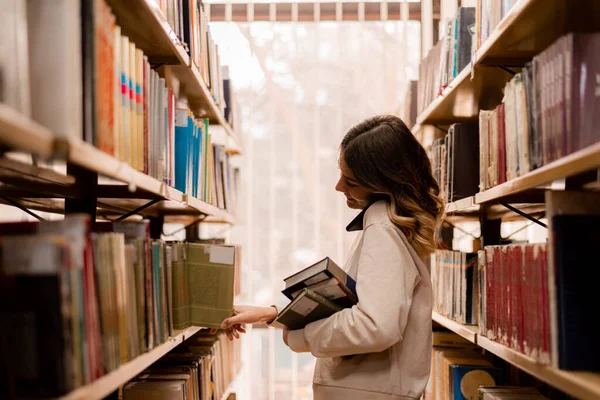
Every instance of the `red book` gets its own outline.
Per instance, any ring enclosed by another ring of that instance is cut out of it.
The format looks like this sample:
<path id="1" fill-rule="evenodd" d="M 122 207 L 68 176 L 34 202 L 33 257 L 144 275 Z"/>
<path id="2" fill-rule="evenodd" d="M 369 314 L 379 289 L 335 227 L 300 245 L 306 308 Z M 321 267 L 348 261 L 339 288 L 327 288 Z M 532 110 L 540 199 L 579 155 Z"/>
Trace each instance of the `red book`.
<path id="1" fill-rule="evenodd" d="M 523 267 L 523 281 L 522 288 L 524 296 L 523 301 L 523 326 L 524 330 L 523 339 L 523 352 L 527 355 L 531 355 L 535 331 L 533 325 L 534 310 L 532 306 L 532 302 L 533 298 L 532 294 L 533 290 L 532 281 L 532 272 L 534 268 L 533 259 L 534 261 L 533 253 L 535 249 L 531 246 L 527 246 L 525 249 L 525 264 Z"/>
<path id="2" fill-rule="evenodd" d="M 551 360 L 551 339 L 550 316 L 550 307 L 548 285 L 549 285 L 548 274 L 548 269 L 547 246 L 544 244 L 540 244 L 540 255 L 542 279 L 541 286 L 542 284 L 542 310 L 541 314 L 542 318 L 542 340 L 541 349 L 542 349 L 541 362 L 550 364 Z"/>

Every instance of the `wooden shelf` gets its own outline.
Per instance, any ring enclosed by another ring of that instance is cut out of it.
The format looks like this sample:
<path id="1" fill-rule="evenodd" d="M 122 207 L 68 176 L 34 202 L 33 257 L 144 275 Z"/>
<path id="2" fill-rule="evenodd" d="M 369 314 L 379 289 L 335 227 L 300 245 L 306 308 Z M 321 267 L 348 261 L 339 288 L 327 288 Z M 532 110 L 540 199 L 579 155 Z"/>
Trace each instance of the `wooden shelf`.
<path id="1" fill-rule="evenodd" d="M 541 364 L 532 359 L 527 356 L 482 336 L 477 336 L 477 344 L 481 347 L 530 374 L 571 395 L 584 400 L 595 400 L 600 398 L 600 374 L 588 372 L 575 372 L 558 370 L 550 366 Z"/>
<path id="2" fill-rule="evenodd" d="M 525 175 L 480 193 L 476 194 L 476 202 L 479 204 L 502 200 L 512 196 L 550 184 L 554 181 L 559 180 L 600 167 L 600 142 L 584 149 L 569 155 L 535 170 L 530 172 Z"/>
<path id="3" fill-rule="evenodd" d="M 46 159 L 54 155 L 54 134 L 49 130 L 4 104 L 0 103 L 0 144 L 10 149 L 14 149 L 36 155 Z"/>
<path id="4" fill-rule="evenodd" d="M 234 223 L 235 218 L 226 211 L 189 196 L 166 184 L 133 168 L 110 155 L 79 139 L 55 139 L 52 133 L 11 109 L 0 104 L 0 142 L 16 152 L 0 159 L 0 196 L 13 198 L 21 205 L 36 210 L 57 213 L 64 213 L 64 198 L 76 198 L 82 195 L 73 177 L 66 174 L 65 161 L 99 174 L 98 197 L 98 215 L 119 216 L 142 206 L 152 199 L 164 200 L 142 211 L 140 215 L 179 215 L 190 216 L 206 214 L 226 223 Z M 56 170 L 32 165 L 27 155 L 20 154 L 21 151 L 55 159 Z M 106 184 L 104 177 L 110 178 Z"/>
<path id="5" fill-rule="evenodd" d="M 110 394 L 142 372 L 149 366 L 165 355 L 188 338 L 197 332 L 202 328 L 196 327 L 191 327 L 181 331 L 176 335 L 168 339 L 168 341 L 141 355 L 88 385 L 79 388 L 60 398 L 62 400 L 85 400 L 102 399 Z"/>
<path id="6" fill-rule="evenodd" d="M 564 371 L 542 364 L 523 354 L 491 340 L 486 337 L 477 334 L 478 328 L 474 326 L 463 325 L 447 318 L 435 312 L 432 315 L 433 320 L 448 329 L 513 365 L 519 368 L 533 376 L 572 396 L 585 400 L 595 400 L 600 398 L 600 373 Z"/>
<path id="7" fill-rule="evenodd" d="M 479 206 L 475 202 L 475 196 L 471 196 L 459 200 L 454 202 L 448 203 L 446 205 L 446 214 L 462 213 L 468 213 L 479 212 Z"/>
<path id="8" fill-rule="evenodd" d="M 187 53 L 164 15 L 156 3 L 151 0 L 107 0 L 121 28 L 123 35 L 127 36 L 148 56 L 151 63 L 156 64 L 168 64 L 181 84 L 182 90 L 188 98 L 190 108 L 199 117 L 208 118 L 211 123 L 223 126 L 228 135 L 233 138 L 237 145 L 227 151 L 231 153 L 241 154 L 238 139 L 232 128 L 225 119 L 222 111 L 213 98 L 198 69 Z"/>
<path id="9" fill-rule="evenodd" d="M 566 12 L 571 7 L 567 0 L 519 0 L 477 51 L 472 60 L 472 64 L 466 67 L 417 118 L 417 124 L 442 125 L 478 119 L 480 109 L 492 109 L 502 101 L 502 89 L 512 76 L 495 65 L 505 65 L 516 71 L 528 61 L 569 30 L 574 23 L 566 20 L 571 13 Z M 588 16 L 589 21 L 585 21 L 588 31 L 598 21 L 590 21 L 600 16 Z M 584 0 L 592 7 L 593 0 Z M 582 9 L 588 5 L 581 5 Z"/>
<path id="10" fill-rule="evenodd" d="M 432 315 L 433 320 L 441 325 L 457 334 L 473 343 L 477 344 L 477 337 L 478 327 L 474 325 L 464 325 L 445 317 L 438 313 L 434 311 Z"/>

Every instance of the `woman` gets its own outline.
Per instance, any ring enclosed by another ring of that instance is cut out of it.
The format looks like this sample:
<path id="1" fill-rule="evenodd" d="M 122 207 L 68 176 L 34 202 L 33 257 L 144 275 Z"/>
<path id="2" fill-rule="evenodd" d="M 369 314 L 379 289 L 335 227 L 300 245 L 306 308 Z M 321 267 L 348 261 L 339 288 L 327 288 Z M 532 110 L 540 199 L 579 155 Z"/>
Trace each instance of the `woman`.
<path id="1" fill-rule="evenodd" d="M 425 151 L 400 119 L 392 116 L 375 116 L 350 129 L 342 141 L 339 162 L 341 175 L 335 189 L 346 195 L 348 207 L 363 210 L 348 226 L 347 230 L 362 230 L 351 251 L 344 269 L 357 281 L 358 304 L 295 331 L 283 330 L 283 340 L 294 352 L 311 352 L 317 359 L 313 385 L 314 398 L 318 400 L 366 400 L 418 399 L 424 391 L 430 370 L 432 293 L 429 270 L 423 260 L 436 248 L 436 232 L 445 205 L 439 196 L 439 187 L 432 175 L 430 162 Z M 222 322 L 230 339 L 244 331 L 241 324 L 256 323 L 271 323 L 277 315 L 277 307 L 240 306 L 235 308 L 235 315 Z"/>

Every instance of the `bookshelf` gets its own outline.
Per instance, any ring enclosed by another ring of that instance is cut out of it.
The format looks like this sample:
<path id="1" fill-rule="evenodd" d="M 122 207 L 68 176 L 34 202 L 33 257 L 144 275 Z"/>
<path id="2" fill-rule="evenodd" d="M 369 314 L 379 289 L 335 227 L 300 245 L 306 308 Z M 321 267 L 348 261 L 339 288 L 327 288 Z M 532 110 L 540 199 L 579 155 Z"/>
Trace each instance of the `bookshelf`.
<path id="1" fill-rule="evenodd" d="M 564 371 L 541 364 L 530 358 L 516 351 L 482 336 L 477 336 L 477 344 L 484 349 L 495 355 L 516 366 L 539 379 L 548 383 L 575 397 L 587 400 L 597 399 L 600 395 L 600 374 L 596 374 L 588 372 L 576 372 Z"/>
<path id="2" fill-rule="evenodd" d="M 79 388 L 66 395 L 59 398 L 61 400 L 80 400 L 102 399 L 114 392 L 126 383 L 188 338 L 200 330 L 200 327 L 190 327 L 169 338 L 168 341 L 139 356 L 133 360 L 121 366 L 117 369 L 100 378 L 88 385 Z"/>
<path id="3" fill-rule="evenodd" d="M 535 96 L 543 97 L 542 102 L 551 95 L 537 87 L 540 73 L 539 69 L 531 75 L 531 64 L 527 65 L 535 56 L 537 63 L 534 68 L 546 68 L 548 60 L 540 58 L 540 52 L 549 57 L 546 51 L 568 32 L 596 32 L 600 15 L 597 2 L 583 0 L 576 10 L 566 0 L 518 0 L 513 5 L 472 55 L 470 64 L 465 68 L 427 104 L 418 104 L 421 108 L 411 132 L 425 146 L 430 145 L 432 139 L 441 138 L 451 125 L 457 123 L 479 123 L 483 133 L 480 137 L 479 151 L 488 152 L 480 161 L 480 167 L 489 169 L 480 176 L 480 187 L 489 187 L 470 196 L 446 205 L 446 219 L 454 224 L 464 222 L 479 220 L 481 228 L 481 238 L 486 250 L 482 262 L 480 258 L 477 264 L 480 271 L 485 270 L 488 262 L 496 265 L 491 278 L 489 272 L 479 272 L 477 279 L 482 279 L 491 288 L 472 295 L 471 300 L 483 301 L 504 302 L 501 308 L 520 309 L 528 313 L 510 348 L 500 343 L 514 326 L 504 320 L 492 329 L 498 330 L 496 342 L 480 334 L 478 326 L 464 325 L 445 317 L 434 311 L 432 317 L 434 322 L 479 346 L 484 351 L 492 354 L 532 376 L 569 395 L 582 399 L 600 399 L 600 373 L 566 369 L 566 350 L 560 349 L 561 364 L 548 363 L 550 353 L 558 350 L 542 348 L 532 342 L 531 335 L 541 334 L 541 327 L 534 310 L 536 306 L 517 296 L 517 301 L 512 297 L 522 289 L 520 281 L 507 272 L 505 268 L 522 268 L 523 273 L 539 270 L 539 259 L 524 257 L 521 262 L 519 251 L 548 251 L 540 260 L 552 264 L 548 257 L 557 257 L 550 251 L 562 244 L 551 241 L 547 243 L 538 243 L 543 239 L 537 230 L 531 232 L 535 238 L 528 245 L 514 239 L 513 232 L 506 238 L 502 237 L 501 222 L 513 221 L 538 220 L 545 217 L 550 221 L 557 209 L 559 215 L 580 216 L 595 215 L 596 211 L 589 207 L 577 209 L 576 192 L 584 191 L 586 196 L 600 187 L 600 148 L 597 131 L 569 131 L 570 122 L 565 123 L 567 128 L 564 132 L 548 120 L 548 114 L 541 114 L 540 120 L 530 119 L 519 125 L 513 121 L 517 118 L 529 118 L 533 112 L 541 111 L 540 105 L 530 103 Z M 578 280 L 571 274 L 569 283 L 550 284 L 548 280 L 552 275 L 559 276 L 557 270 L 543 271 L 540 279 L 548 285 L 538 295 L 549 296 L 550 300 L 538 309 L 540 313 L 551 313 L 545 320 L 560 325 L 557 315 L 566 315 L 574 304 L 558 306 L 553 297 L 563 289 L 558 287 L 571 285 Z M 444 74 L 430 66 L 444 58 L 446 48 L 438 46 L 424 59 L 432 64 L 422 64 L 422 71 L 444 82 Z M 548 130 L 550 126 L 557 140 L 556 151 L 559 155 L 553 156 L 543 152 L 543 160 L 534 158 L 531 152 L 540 150 L 530 146 L 537 143 L 546 151 L 549 147 Z M 492 262 L 489 257 L 492 250 L 487 246 L 498 246 L 499 251 L 511 258 L 509 267 L 494 254 Z M 592 138 L 583 145 L 566 150 L 565 142 L 587 135 Z M 489 309 L 484 309 L 484 317 L 480 319 L 485 333 L 488 314 L 495 318 L 507 318 L 505 314 L 492 313 Z M 567 341 L 566 336 L 545 330 L 545 338 L 555 344 L 559 340 Z M 430 100 L 433 92 L 431 87 L 425 85 L 419 94 Z M 560 108 L 560 113 L 553 116 L 558 122 L 573 116 Z M 569 337 L 570 343 L 585 341 L 585 334 L 578 333 Z M 509 81 L 515 97 L 523 93 L 524 103 L 518 103 L 510 98 Z M 433 277 L 438 280 L 437 285 L 446 289 L 452 285 L 443 277 Z M 570 51 L 569 43 L 563 48 L 552 47 L 553 55 Z M 521 347 L 526 354 L 513 349 L 518 349 L 525 335 L 529 335 L 527 347 Z M 560 206 L 547 199 L 558 198 L 554 194 L 566 196 Z M 562 271 L 576 268 L 572 260 L 561 265 Z M 514 172 L 515 157 L 519 157 L 517 163 L 528 172 Z M 565 87 L 563 108 L 570 103 Z M 430 150 L 432 158 L 439 162 L 440 154 Z M 550 225 L 548 236 L 559 235 Z M 594 346 L 589 342 L 585 342 L 582 352 Z M 561 72 L 557 72 L 553 79 L 565 79 Z M 508 275 L 512 281 L 498 284 L 497 279 L 508 279 Z M 451 165 L 452 158 L 449 154 L 443 161 Z M 525 111 L 520 114 L 514 110 L 522 105 Z M 582 235 L 583 242 L 585 234 L 572 231 L 571 235 Z M 585 254 L 590 253 L 580 246 L 578 250 Z M 515 83 L 523 85 L 517 93 Z M 471 165 L 462 163 L 463 171 Z M 521 71 L 520 79 L 512 77 Z M 585 304 L 594 304 L 589 298 Z M 523 143 L 527 147 L 523 156 Z M 482 109 L 487 113 L 480 117 Z M 585 245 L 588 250 L 594 246 Z M 515 150 L 518 143 L 520 151 Z M 541 129 L 541 123 L 547 124 Z M 528 134 L 524 140 L 522 134 Z M 554 258 L 554 264 L 560 263 Z M 495 11 L 488 11 L 491 16 Z M 578 359 L 586 358 L 578 355 Z"/>
<path id="4" fill-rule="evenodd" d="M 568 2 L 564 0 L 519 0 L 472 57 L 471 66 L 464 69 L 458 75 L 423 112 L 419 114 L 413 132 L 420 132 L 422 125 L 442 125 L 469 120 L 476 120 L 480 109 L 485 107 L 501 98 L 501 90 L 512 75 L 495 66 L 500 65 L 517 69 L 564 33 L 560 30 L 550 28 L 564 23 Z"/>
<path id="5" fill-rule="evenodd" d="M 131 38 L 143 51 L 157 63 L 172 64 L 175 75 L 182 85 L 192 111 L 198 116 L 208 118 L 212 124 L 218 124 L 224 128 L 228 136 L 236 141 L 236 145 L 227 149 L 233 154 L 241 154 L 241 149 L 235 132 L 225 119 L 222 111 L 216 103 L 202 78 L 198 67 L 192 61 L 156 2 L 149 0 L 134 0 L 125 2 L 117 0 L 107 0 L 108 3 L 122 28 L 124 34 Z"/>
<path id="6" fill-rule="evenodd" d="M 600 395 L 600 374 L 588 372 L 576 372 L 564 371 L 545 365 L 541 364 L 527 356 L 491 340 L 486 337 L 478 335 L 476 326 L 464 325 L 449 319 L 433 311 L 432 319 L 444 327 L 477 345 L 489 352 L 514 365 L 539 379 L 548 383 L 558 388 L 571 395 L 584 400 L 590 400 L 597 399 Z"/>
<path id="7" fill-rule="evenodd" d="M 57 160 L 57 171 L 47 168 L 36 167 L 21 161 L 4 158 L 0 165 L 3 171 L 11 170 L 12 182 L 17 184 L 32 183 L 26 178 L 34 176 L 44 180 L 45 186 L 41 186 L 39 182 L 33 191 L 29 184 L 25 191 L 6 189 L 0 190 L 3 197 L 9 196 L 27 199 L 21 203 L 28 208 L 47 212 L 64 213 L 65 207 L 63 200 L 36 197 L 43 191 L 58 194 L 65 197 L 75 196 L 81 193 L 76 189 L 75 178 L 65 173 L 65 163 L 70 163 L 109 179 L 100 179 L 98 185 L 99 215 L 118 216 L 140 207 L 152 199 L 161 199 L 159 203 L 139 212 L 143 215 L 191 216 L 200 215 L 210 215 L 213 219 L 230 224 L 235 224 L 235 217 L 226 211 L 188 195 L 162 182 L 135 169 L 78 138 L 56 139 L 53 133 L 9 108 L 0 104 L 0 142 L 8 148 Z M 4 183 L 10 183 L 5 176 Z"/>
<path id="8" fill-rule="evenodd" d="M 432 314 L 433 321 L 454 332 L 473 343 L 476 343 L 476 339 L 477 335 L 478 327 L 473 325 L 464 325 L 454 321 L 434 311 Z"/>
<path id="9" fill-rule="evenodd" d="M 524 192 L 534 190 L 540 186 L 551 185 L 553 181 L 558 181 L 584 172 L 600 166 L 600 143 L 596 144 L 564 157 L 554 162 L 541 167 L 520 177 L 482 192 L 476 194 L 476 202 L 480 204 L 500 200 L 509 196 L 520 194 Z"/>
<path id="10" fill-rule="evenodd" d="M 62 363 L 57 369 L 61 375 L 41 383 L 65 400 L 115 398 L 120 388 L 203 328 L 198 326 L 173 331 L 172 299 L 171 262 L 177 261 L 161 237 L 172 234 L 163 230 L 166 221 L 190 226 L 205 221 L 234 225 L 237 218 L 224 206 L 234 195 L 224 183 L 230 160 L 223 156 L 223 149 L 230 155 L 242 154 L 241 144 L 199 72 L 155 1 L 149 0 L 117 1 L 105 0 L 111 10 L 94 10 L 95 19 L 103 12 L 116 17 L 118 26 L 110 27 L 132 40 L 130 51 L 142 50 L 150 61 L 148 72 L 159 76 L 153 69 L 166 65 L 163 87 L 157 80 L 147 96 L 163 91 L 164 116 L 156 108 L 119 110 L 133 122 L 137 119 L 138 134 L 144 124 L 146 146 L 163 147 L 152 154 L 147 148 L 136 149 L 137 169 L 118 158 L 92 145 L 92 141 L 100 147 L 100 131 L 109 132 L 119 129 L 129 133 L 130 125 L 118 124 L 107 128 L 99 115 L 102 102 L 96 80 L 90 85 L 95 96 L 81 98 L 85 106 L 97 113 L 86 128 L 69 136 L 59 128 L 50 129 L 4 103 L 0 103 L 0 204 L 14 206 L 41 220 L 32 210 L 68 215 L 77 227 L 77 232 L 48 223 L 65 248 L 62 257 L 47 261 L 60 273 L 74 265 L 81 269 L 81 275 L 69 280 L 69 294 L 57 302 L 70 315 L 50 314 L 65 326 L 59 335 L 73 339 L 60 350 L 62 356 L 50 357 L 40 350 L 36 356 Z M 175 163 L 175 109 L 181 106 L 190 106 L 189 121 L 206 117 L 213 126 L 221 125 L 225 134 L 209 136 L 203 121 L 182 134 L 187 140 L 183 158 L 187 158 L 186 172 L 189 183 L 180 190 L 175 188 L 173 167 Z M 40 240 L 39 224 L 15 224 L 25 230 L 21 240 Z M 66 248 L 80 250 L 86 254 L 80 261 L 66 260 Z M 103 93 L 120 95 L 124 87 L 116 78 Z M 120 305 L 118 323 L 109 327 L 103 324 L 117 312 L 112 301 Z M 88 114 L 67 113 L 67 121 L 89 118 Z M 133 159 L 132 142 L 125 142 L 129 158 L 121 153 L 122 159 Z M 4 302 L 2 312 L 18 313 L 19 309 Z M 103 224 L 104 220 L 125 222 L 124 232 L 114 224 Z M 11 226 L 3 234 L 3 240 L 16 235 Z M 104 39 L 97 30 L 91 36 L 94 41 Z M 29 360 L 18 354 L 11 361 Z M 223 262 L 233 269 L 237 260 Z M 36 249 L 26 253 L 27 263 L 31 258 Z M 101 8 L 104 2 L 85 2 Z M 74 244 L 85 235 L 84 246 Z M 198 143 L 203 133 L 202 155 Z M 223 369 L 234 364 L 225 359 Z M 52 303 L 44 296 L 39 303 Z M 150 122 L 150 114 L 161 117 Z M 26 385 L 18 381 L 19 391 Z M 227 357 L 235 359 L 232 349 Z M 199 169 L 191 172 L 192 163 Z M 211 243 L 204 248 L 215 250 Z M 152 169 L 154 163 L 164 166 Z M 140 80 L 143 73 L 135 71 Z M 158 105 L 159 96 L 152 100 Z M 70 21 L 82 18 L 79 14 Z"/>

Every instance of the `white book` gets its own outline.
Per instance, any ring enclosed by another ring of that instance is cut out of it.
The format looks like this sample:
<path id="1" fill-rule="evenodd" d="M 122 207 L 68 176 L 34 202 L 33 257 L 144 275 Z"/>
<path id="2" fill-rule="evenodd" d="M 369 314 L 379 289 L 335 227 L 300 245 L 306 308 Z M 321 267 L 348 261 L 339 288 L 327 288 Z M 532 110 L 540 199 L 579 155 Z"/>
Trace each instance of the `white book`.
<path id="1" fill-rule="evenodd" d="M 57 137 L 66 138 L 83 138 L 82 65 L 81 36 L 81 9 L 79 0 L 27 0 L 27 14 L 29 42 L 29 59 L 32 119 L 52 130 Z"/>

